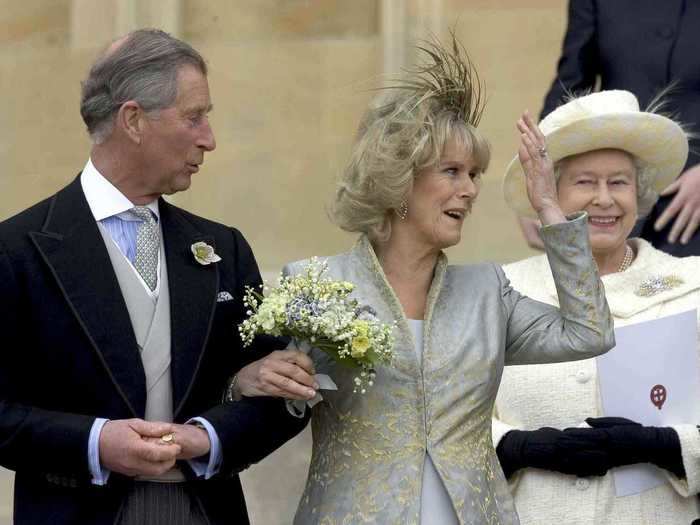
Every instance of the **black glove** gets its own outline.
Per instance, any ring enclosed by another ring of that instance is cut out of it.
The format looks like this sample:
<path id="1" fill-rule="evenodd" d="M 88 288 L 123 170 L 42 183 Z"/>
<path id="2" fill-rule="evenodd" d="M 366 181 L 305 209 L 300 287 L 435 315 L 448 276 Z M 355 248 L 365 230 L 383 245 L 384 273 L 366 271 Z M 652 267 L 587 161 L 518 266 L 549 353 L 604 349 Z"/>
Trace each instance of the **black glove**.
<path id="1" fill-rule="evenodd" d="M 679 438 L 675 430 L 669 427 L 661 427 L 645 426 L 625 418 L 617 417 L 604 417 L 600 418 L 587 418 L 586 422 L 593 428 L 605 432 L 607 436 L 607 448 L 611 458 L 612 466 L 620 466 L 646 462 L 654 464 L 674 474 L 679 478 L 684 478 L 686 475 L 683 464 Z"/>
<path id="2" fill-rule="evenodd" d="M 606 437 L 602 431 L 584 428 L 580 429 L 576 428 L 561 430 L 548 427 L 532 431 L 512 430 L 505 434 L 497 446 L 496 451 L 506 478 L 510 478 L 519 469 L 531 467 L 580 476 L 603 476 L 610 467 L 610 459 L 604 445 Z"/>

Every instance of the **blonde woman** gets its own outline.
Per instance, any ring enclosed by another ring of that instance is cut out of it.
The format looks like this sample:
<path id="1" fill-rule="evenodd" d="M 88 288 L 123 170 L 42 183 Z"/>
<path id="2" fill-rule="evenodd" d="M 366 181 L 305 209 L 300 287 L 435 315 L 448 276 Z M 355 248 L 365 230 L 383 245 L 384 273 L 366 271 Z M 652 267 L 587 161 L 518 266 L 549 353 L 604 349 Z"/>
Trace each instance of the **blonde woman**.
<path id="1" fill-rule="evenodd" d="M 545 226 L 543 230 L 556 281 L 562 284 L 562 311 L 514 293 L 497 265 L 449 266 L 443 250 L 459 242 L 489 160 L 489 145 L 477 128 L 483 107 L 475 71 L 456 43 L 449 51 L 435 44 L 428 49 L 429 62 L 406 81 L 375 102 L 363 119 L 347 170 L 340 182 L 332 211 L 340 228 L 361 234 L 352 251 L 328 258 L 329 276 L 356 284 L 353 292 L 359 303 L 371 306 L 383 322 L 396 322 L 394 356 L 392 365 L 378 367 L 374 386 L 362 395 L 352 395 L 354 371 L 335 364 L 319 352 L 311 352 L 317 370 L 331 375 L 339 390 L 323 392 L 324 400 L 312 408 L 313 450 L 307 484 L 294 520 L 298 524 L 374 523 L 430 525 L 513 523 L 519 522 L 491 442 L 491 413 L 504 363 L 548 362 L 589 357 L 603 352 L 613 345 L 610 317 L 588 245 L 584 215 L 567 220 L 559 208 L 542 138 L 528 116 L 519 123 L 524 137 L 520 156 L 527 170 L 528 196 Z M 587 275 L 579 285 L 587 292 L 577 296 L 570 287 L 574 276 Z M 285 268 L 290 274 L 303 270 L 304 261 Z"/>
<path id="2" fill-rule="evenodd" d="M 700 489 L 700 435 L 694 423 L 663 428 L 646 427 L 621 417 L 601 418 L 595 359 L 576 362 L 525 367 L 516 366 L 505 369 L 497 401 L 493 437 L 503 469 L 508 476 L 522 524 L 551 525 L 573 524 L 590 525 L 688 524 L 699 515 L 696 495 Z M 581 210 L 587 211 L 590 242 L 617 327 L 697 308 L 700 303 L 700 258 L 676 258 L 658 250 L 642 239 L 628 239 L 638 216 L 651 210 L 660 191 L 682 171 L 688 151 L 687 134 L 672 119 L 640 109 L 635 96 L 625 91 L 605 91 L 573 100 L 555 110 L 540 123 L 554 167 L 559 202 L 565 212 Z M 553 306 L 560 304 L 545 256 L 538 256 L 503 267 L 515 290 Z M 653 463 L 668 475 L 668 483 L 639 494 L 616 498 L 611 469 L 633 463 Z M 519 213 L 532 213 L 516 158 L 507 170 L 504 188 L 507 202 Z M 674 348 L 659 348 L 663 352 L 673 352 Z"/>

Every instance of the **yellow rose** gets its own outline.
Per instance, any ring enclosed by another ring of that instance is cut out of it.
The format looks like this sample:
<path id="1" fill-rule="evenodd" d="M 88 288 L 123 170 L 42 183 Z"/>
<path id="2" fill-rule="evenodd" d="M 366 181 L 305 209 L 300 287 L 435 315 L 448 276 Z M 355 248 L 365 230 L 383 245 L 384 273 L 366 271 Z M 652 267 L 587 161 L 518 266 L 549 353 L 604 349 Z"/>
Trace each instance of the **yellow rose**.
<path id="1" fill-rule="evenodd" d="M 364 357 L 370 345 L 370 342 L 368 337 L 364 335 L 359 335 L 352 339 L 351 352 L 351 357 L 358 359 Z"/>
<path id="2" fill-rule="evenodd" d="M 369 327 L 367 321 L 361 320 L 355 320 L 353 323 L 354 332 L 358 335 L 355 337 L 364 336 L 368 336 L 369 332 Z"/>

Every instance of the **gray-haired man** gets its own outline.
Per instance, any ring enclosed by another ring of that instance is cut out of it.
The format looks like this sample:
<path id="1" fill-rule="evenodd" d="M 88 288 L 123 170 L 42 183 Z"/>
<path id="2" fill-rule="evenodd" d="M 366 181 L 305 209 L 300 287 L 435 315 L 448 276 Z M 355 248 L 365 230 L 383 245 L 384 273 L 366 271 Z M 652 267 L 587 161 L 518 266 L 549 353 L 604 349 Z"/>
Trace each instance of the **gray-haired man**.
<path id="1" fill-rule="evenodd" d="M 302 429 L 306 421 L 290 416 L 281 400 L 247 397 L 237 403 L 219 404 L 228 377 L 271 347 L 242 352 L 235 328 L 245 314 L 241 299 L 245 285 L 260 285 L 258 268 L 248 244 L 237 230 L 194 216 L 163 201 L 160 196 L 185 190 L 215 142 L 207 115 L 211 108 L 205 60 L 189 45 L 157 30 L 138 30 L 113 43 L 94 65 L 83 85 L 81 112 L 94 144 L 82 175 L 55 195 L 0 224 L 0 327 L 4 341 L 3 364 L 0 368 L 0 464 L 16 471 L 14 520 L 18 524 L 147 524 L 248 523 L 237 472 L 263 457 Z M 296 358 L 302 380 L 313 385 L 308 357 Z M 205 255 L 210 247 L 216 256 Z"/>

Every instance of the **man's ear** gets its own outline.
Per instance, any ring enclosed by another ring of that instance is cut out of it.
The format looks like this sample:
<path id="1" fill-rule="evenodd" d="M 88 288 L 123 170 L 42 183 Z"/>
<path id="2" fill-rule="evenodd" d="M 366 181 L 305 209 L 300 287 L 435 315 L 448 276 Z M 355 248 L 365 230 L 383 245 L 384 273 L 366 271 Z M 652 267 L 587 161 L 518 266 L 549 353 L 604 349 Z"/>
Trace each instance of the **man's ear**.
<path id="1" fill-rule="evenodd" d="M 125 135 L 136 144 L 140 144 L 142 140 L 142 135 L 144 130 L 145 118 L 145 114 L 143 110 L 136 101 L 127 101 L 119 108 L 115 121 L 115 125 L 122 130 Z"/>

